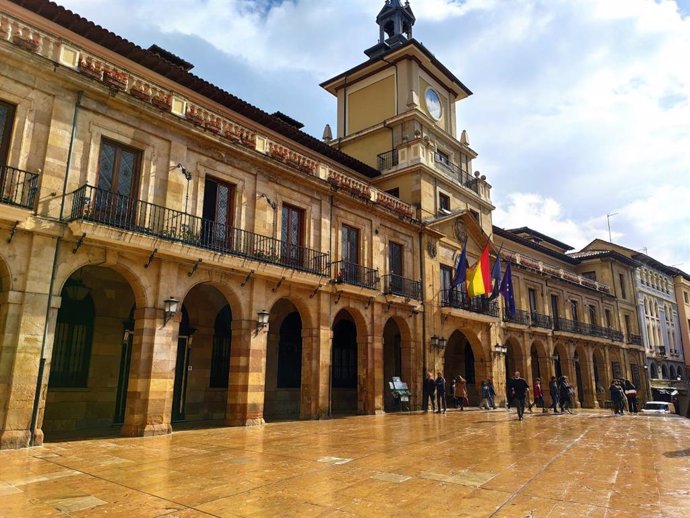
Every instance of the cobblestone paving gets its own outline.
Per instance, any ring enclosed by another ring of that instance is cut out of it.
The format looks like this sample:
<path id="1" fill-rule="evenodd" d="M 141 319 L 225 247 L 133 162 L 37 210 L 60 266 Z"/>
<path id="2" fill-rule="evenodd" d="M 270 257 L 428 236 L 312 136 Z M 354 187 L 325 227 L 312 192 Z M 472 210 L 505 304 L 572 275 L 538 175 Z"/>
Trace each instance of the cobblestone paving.
<path id="1" fill-rule="evenodd" d="M 46 444 L 40 448 L 0 452 L 0 518 L 65 516 L 146 518 L 164 516 L 170 518 L 217 517 L 442 517 L 595 517 L 599 518 L 690 517 L 690 419 L 636 416 L 615 417 L 605 412 L 582 411 L 572 415 L 528 414 L 522 423 L 506 410 L 451 412 L 446 415 L 413 413 L 269 424 L 263 427 L 190 430 L 153 438 L 107 438 Z"/>

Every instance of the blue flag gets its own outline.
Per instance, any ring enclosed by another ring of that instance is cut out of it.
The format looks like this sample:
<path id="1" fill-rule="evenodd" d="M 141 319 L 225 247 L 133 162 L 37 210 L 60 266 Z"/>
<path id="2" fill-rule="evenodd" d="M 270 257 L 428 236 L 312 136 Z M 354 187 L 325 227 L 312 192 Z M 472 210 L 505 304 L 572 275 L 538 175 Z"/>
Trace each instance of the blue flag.
<path id="1" fill-rule="evenodd" d="M 493 300 L 498 298 L 501 281 L 501 267 L 500 262 L 499 255 L 497 255 L 491 272 L 492 286 L 492 291 L 490 295 L 489 300 Z"/>
<path id="2" fill-rule="evenodd" d="M 511 263 L 509 262 L 507 266 L 505 274 L 500 285 L 500 293 L 504 298 L 507 304 L 507 309 L 509 317 L 513 318 L 515 314 L 515 303 L 511 269 Z"/>
<path id="3" fill-rule="evenodd" d="M 451 282 L 450 288 L 453 289 L 460 285 L 464 287 L 466 280 L 467 270 L 466 245 L 466 241 L 463 245 L 461 254 L 457 261 L 455 275 Z"/>

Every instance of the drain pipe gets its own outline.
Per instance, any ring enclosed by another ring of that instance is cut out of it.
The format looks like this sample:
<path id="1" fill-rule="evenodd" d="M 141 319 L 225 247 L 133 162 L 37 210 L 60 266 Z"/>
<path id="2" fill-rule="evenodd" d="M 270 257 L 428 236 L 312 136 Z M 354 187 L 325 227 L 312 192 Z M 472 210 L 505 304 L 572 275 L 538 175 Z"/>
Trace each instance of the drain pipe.
<path id="1" fill-rule="evenodd" d="M 62 238 L 58 235 L 56 241 L 46 306 L 44 330 L 42 340 L 38 371 L 30 425 L 30 437 L 29 446 L 36 446 L 36 431 L 45 367 L 47 360 L 45 356 L 51 306 L 57 268 L 59 252 L 61 246 Z M 83 92 L 79 90 L 73 116 L 71 134 L 66 164 L 59 218 L 59 222 L 63 222 L 63 215 L 68 178 L 68 174 L 70 169 L 73 151 L 73 147 L 76 135 L 77 122 L 83 96 Z"/>
<path id="2" fill-rule="evenodd" d="M 422 355 L 423 361 L 422 380 L 424 380 L 427 367 L 427 351 L 426 347 L 427 341 L 427 322 L 426 318 L 427 308 L 425 293 L 425 266 L 423 240 L 423 228 L 420 228 L 419 235 L 419 248 L 420 264 L 421 286 L 421 295 L 423 303 L 422 306 Z M 433 302 L 432 304 L 432 311 L 433 309 Z"/>

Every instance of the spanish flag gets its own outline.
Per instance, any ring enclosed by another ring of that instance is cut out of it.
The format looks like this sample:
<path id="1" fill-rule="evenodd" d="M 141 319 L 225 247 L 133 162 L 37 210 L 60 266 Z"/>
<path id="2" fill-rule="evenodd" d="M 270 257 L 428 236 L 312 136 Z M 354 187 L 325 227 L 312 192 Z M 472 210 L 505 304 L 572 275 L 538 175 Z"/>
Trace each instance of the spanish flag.
<path id="1" fill-rule="evenodd" d="M 487 243 L 478 262 L 467 271 L 467 279 L 468 297 L 474 297 L 486 294 L 491 293 L 492 289 L 492 285 L 491 272 L 489 258 L 489 245 Z"/>

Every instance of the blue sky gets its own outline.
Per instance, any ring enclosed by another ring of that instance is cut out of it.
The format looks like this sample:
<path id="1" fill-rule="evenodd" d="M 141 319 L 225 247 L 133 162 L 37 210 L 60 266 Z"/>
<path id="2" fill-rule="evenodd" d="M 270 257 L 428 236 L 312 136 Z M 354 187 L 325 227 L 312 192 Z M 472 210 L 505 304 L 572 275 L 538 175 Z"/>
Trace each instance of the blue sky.
<path id="1" fill-rule="evenodd" d="M 413 33 L 476 94 L 458 104 L 458 131 L 466 129 L 479 156 L 474 164 L 493 184 L 494 224 L 509 228 L 527 225 L 578 248 L 595 238 L 608 238 L 606 213 L 618 213 L 610 219 L 614 240 L 690 272 L 690 0 L 410 0 L 417 19 Z M 326 123 L 336 126 L 336 100 L 317 86 L 320 82 L 365 60 L 363 50 L 376 43 L 379 32 L 374 20 L 384 0 L 294 0 L 282 2 L 261 0 L 57 0 L 63 5 L 146 48 L 155 42 L 195 64 L 194 73 L 269 112 L 279 110 L 304 123 L 306 131 L 319 138 Z"/>

